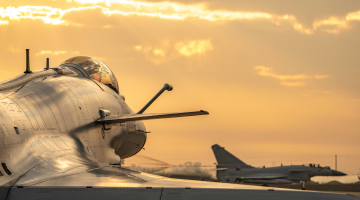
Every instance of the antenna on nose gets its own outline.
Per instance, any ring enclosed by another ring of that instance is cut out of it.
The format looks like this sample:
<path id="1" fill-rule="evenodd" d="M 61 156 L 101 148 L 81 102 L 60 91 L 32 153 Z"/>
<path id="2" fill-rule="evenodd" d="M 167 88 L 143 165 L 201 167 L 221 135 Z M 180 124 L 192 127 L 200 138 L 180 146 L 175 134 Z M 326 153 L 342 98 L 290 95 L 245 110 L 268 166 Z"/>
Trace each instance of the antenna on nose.
<path id="1" fill-rule="evenodd" d="M 46 66 L 45 70 L 48 70 L 49 68 L 49 57 L 48 59 L 47 57 Z"/>
<path id="2" fill-rule="evenodd" d="M 32 73 L 32 71 L 30 70 L 29 55 L 29 49 L 26 49 L 26 71 L 23 73 Z"/>

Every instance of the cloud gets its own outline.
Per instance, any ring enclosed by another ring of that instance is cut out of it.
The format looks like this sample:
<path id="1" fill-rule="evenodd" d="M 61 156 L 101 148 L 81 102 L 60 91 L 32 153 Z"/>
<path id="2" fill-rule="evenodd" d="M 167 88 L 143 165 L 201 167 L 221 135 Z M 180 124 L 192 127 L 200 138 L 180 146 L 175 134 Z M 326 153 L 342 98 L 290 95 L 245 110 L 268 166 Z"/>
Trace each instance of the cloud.
<path id="1" fill-rule="evenodd" d="M 11 53 L 20 52 L 21 50 L 19 48 L 9 47 L 9 51 L 13 52 Z"/>
<path id="2" fill-rule="evenodd" d="M 135 50 L 141 52 L 147 53 L 151 53 L 152 55 L 159 56 L 165 56 L 166 53 L 165 50 L 164 50 L 160 48 L 154 48 L 150 46 L 146 46 L 138 45 L 134 47 Z"/>
<path id="3" fill-rule="evenodd" d="M 114 27 L 111 25 L 104 25 L 103 28 L 109 29 Z"/>
<path id="4" fill-rule="evenodd" d="M 166 46 L 162 45 L 159 45 L 163 47 L 159 48 L 161 47 L 153 47 L 149 45 L 136 45 L 134 48 L 135 51 L 142 52 L 145 56 L 146 59 L 153 63 L 157 65 L 164 62 L 168 61 L 171 58 L 167 57 L 166 56 L 167 52 L 166 51 Z"/>
<path id="5" fill-rule="evenodd" d="M 65 54 L 68 52 L 64 51 L 56 51 L 42 50 L 44 51 L 40 51 L 39 53 L 36 53 L 37 56 L 42 55 L 54 55 L 56 56 L 61 54 Z M 69 52 L 73 54 L 77 54 L 80 52 Z"/>
<path id="6" fill-rule="evenodd" d="M 209 40 L 195 40 L 184 42 L 177 42 L 171 44 L 169 41 L 165 40 L 163 42 L 157 45 L 137 45 L 133 47 L 135 51 L 144 53 L 146 59 L 154 63 L 154 64 L 158 64 L 170 61 L 184 56 L 189 57 L 198 54 L 204 54 L 208 51 L 213 50 L 213 46 Z"/>
<path id="7" fill-rule="evenodd" d="M 161 49 L 154 49 L 153 52 L 154 55 L 161 56 L 165 56 L 165 51 Z"/>
<path id="8" fill-rule="evenodd" d="M 213 50 L 213 47 L 210 41 L 211 40 L 199 40 L 195 41 L 192 41 L 184 43 L 182 42 L 178 42 L 175 46 L 176 50 L 181 54 L 186 56 L 190 56 L 196 54 L 203 54 L 208 51 L 211 50 Z"/>
<path id="9" fill-rule="evenodd" d="M 10 22 L 4 20 L 0 20 L 0 25 L 6 25 Z"/>
<path id="10" fill-rule="evenodd" d="M 310 76 L 305 74 L 293 75 L 279 75 L 272 72 L 271 73 L 271 68 L 266 67 L 262 66 L 257 66 L 256 65 L 255 70 L 259 72 L 257 73 L 262 76 L 266 76 L 275 78 L 279 80 L 296 80 L 313 79 L 321 79 L 328 78 L 328 75 L 320 75 Z"/>
<path id="11" fill-rule="evenodd" d="M 66 11 L 62 10 L 63 9 L 54 8 L 46 6 L 20 6 L 16 8 L 10 6 L 5 9 L 2 6 L 0 9 L 0 15 L 2 19 L 0 19 L 1 20 L 3 24 L 9 24 L 9 21 L 13 20 L 28 19 L 39 19 L 44 21 L 45 23 L 54 25 L 66 23 L 64 20 L 60 20 Z"/>
<path id="12" fill-rule="evenodd" d="M 321 90 L 312 90 L 313 92 L 325 94 L 330 94 L 330 92 L 329 91 Z"/>
<path id="13" fill-rule="evenodd" d="M 281 82 L 281 85 L 293 87 L 300 86 L 304 86 L 307 84 L 303 82 Z"/>
<path id="14" fill-rule="evenodd" d="M 267 77 L 271 77 L 277 79 L 281 81 L 281 85 L 293 87 L 296 86 L 304 86 L 307 84 L 304 82 L 289 82 L 289 80 L 292 81 L 296 80 L 296 81 L 300 80 L 315 79 L 324 79 L 330 77 L 327 75 L 314 75 L 312 76 L 304 74 L 290 75 L 279 75 L 273 72 L 272 72 L 271 68 L 262 66 L 256 66 L 254 69 L 257 71 L 258 75 Z"/>
<path id="15" fill-rule="evenodd" d="M 54 8 L 47 6 L 25 6 L 0 8 L 0 25 L 8 25 L 12 20 L 31 19 L 44 21 L 44 23 L 54 25 L 73 25 L 80 26 L 81 24 L 72 23 L 64 18 L 67 13 L 95 9 L 99 9 L 103 15 L 110 16 L 114 16 L 118 15 L 125 16 L 137 16 L 157 18 L 167 20 L 174 20 L 197 19 L 210 21 L 214 22 L 221 21 L 259 20 L 266 20 L 281 27 L 283 23 L 289 24 L 297 31 L 301 33 L 310 35 L 315 33 L 315 31 L 320 30 L 334 34 L 339 33 L 342 29 L 351 29 L 351 22 L 356 21 L 360 21 L 360 11 L 348 13 L 342 18 L 331 16 L 326 19 L 313 21 L 312 27 L 307 28 L 297 21 L 296 17 L 292 15 L 280 15 L 262 12 L 243 12 L 208 10 L 204 4 L 189 5 L 167 2 L 140 2 L 128 0 L 70 0 L 68 3 L 74 2 L 89 5 L 84 7 L 79 7 L 67 9 Z M 100 5 L 105 3 L 108 6 L 114 4 L 118 5 L 116 9 L 112 9 Z"/>

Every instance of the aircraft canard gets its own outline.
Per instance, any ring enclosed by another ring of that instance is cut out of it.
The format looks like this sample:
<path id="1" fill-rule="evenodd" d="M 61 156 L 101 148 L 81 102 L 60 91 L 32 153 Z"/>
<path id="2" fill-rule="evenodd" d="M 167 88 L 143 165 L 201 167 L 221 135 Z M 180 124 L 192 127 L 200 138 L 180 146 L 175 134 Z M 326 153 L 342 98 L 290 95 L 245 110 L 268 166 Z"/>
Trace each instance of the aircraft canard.
<path id="1" fill-rule="evenodd" d="M 31 72 L 28 59 L 25 73 L 0 84 L 0 199 L 15 200 L 24 199 L 28 200 L 43 199 L 115 199 L 160 199 L 164 200 L 173 199 L 231 199 L 242 197 L 249 199 L 264 199 L 268 194 L 281 199 L 288 199 L 291 195 L 305 199 L 316 199 L 328 197 L 335 199 L 354 199 L 344 195 L 321 193 L 301 192 L 282 189 L 266 188 L 254 186 L 214 183 L 171 179 L 126 169 L 121 167 L 121 160 L 133 156 L 143 149 L 147 136 L 147 131 L 142 120 L 203 115 L 209 112 L 203 111 L 157 114 L 142 114 L 165 90 L 172 90 L 172 86 L 167 84 L 137 113 L 133 112 L 125 102 L 125 96 L 120 92 L 116 77 L 110 69 L 103 63 L 95 58 L 81 56 L 67 59 L 57 67 Z"/>

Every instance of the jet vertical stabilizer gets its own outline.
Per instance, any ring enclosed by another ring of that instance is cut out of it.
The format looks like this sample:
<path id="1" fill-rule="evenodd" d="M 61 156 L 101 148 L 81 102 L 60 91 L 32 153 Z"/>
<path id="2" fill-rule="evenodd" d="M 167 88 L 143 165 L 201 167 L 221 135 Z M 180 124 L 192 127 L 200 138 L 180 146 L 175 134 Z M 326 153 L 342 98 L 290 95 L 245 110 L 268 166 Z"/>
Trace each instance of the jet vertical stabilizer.
<path id="1" fill-rule="evenodd" d="M 253 168 L 252 166 L 248 165 L 230 153 L 223 148 L 225 147 L 222 147 L 217 144 L 216 144 L 212 146 L 213 151 L 217 161 L 218 165 L 219 166 L 223 167 L 231 165 L 231 166 L 235 165 L 240 168 Z"/>

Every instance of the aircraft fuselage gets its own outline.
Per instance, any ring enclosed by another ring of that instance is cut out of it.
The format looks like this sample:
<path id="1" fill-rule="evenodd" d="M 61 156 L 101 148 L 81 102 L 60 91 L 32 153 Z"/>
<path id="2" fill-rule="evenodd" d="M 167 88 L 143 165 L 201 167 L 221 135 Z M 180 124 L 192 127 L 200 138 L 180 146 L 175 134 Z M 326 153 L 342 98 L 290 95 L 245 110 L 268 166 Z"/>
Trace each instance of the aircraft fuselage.
<path id="1" fill-rule="evenodd" d="M 310 178 L 316 176 L 333 176 L 333 170 L 326 168 L 313 168 L 307 167 L 300 165 L 294 165 L 290 166 L 275 167 L 263 168 L 229 168 L 226 170 L 218 170 L 217 175 L 218 179 L 224 181 L 248 183 L 258 183 L 277 184 L 281 184 L 297 182 L 304 181 L 310 181 Z"/>
<path id="2" fill-rule="evenodd" d="M 0 91 L 0 162 L 4 164 L 0 170 L 4 177 L 0 178 L 0 185 L 7 182 L 31 169 L 42 161 L 72 153 L 84 158 L 95 159 L 101 162 L 113 164 L 120 164 L 120 160 L 134 155 L 142 149 L 146 140 L 145 125 L 140 121 L 134 121 L 123 123 L 112 123 L 110 130 L 104 130 L 104 124 L 93 123 L 101 117 L 99 111 L 103 109 L 117 115 L 134 113 L 119 95 L 110 88 L 99 82 L 87 78 L 71 76 L 47 76 L 30 81 L 23 85 L 6 90 Z"/>

